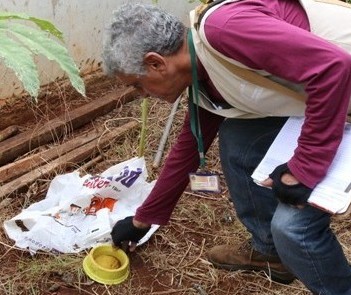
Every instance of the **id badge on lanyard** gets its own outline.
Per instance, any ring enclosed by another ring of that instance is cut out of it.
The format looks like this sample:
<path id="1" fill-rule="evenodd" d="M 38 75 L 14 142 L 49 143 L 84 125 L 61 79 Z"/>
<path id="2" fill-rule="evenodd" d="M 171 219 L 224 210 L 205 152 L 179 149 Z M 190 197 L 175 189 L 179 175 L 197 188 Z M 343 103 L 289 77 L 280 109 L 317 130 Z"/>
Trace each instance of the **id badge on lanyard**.
<path id="1" fill-rule="evenodd" d="M 190 187 L 192 191 L 203 192 L 207 192 L 218 193 L 222 190 L 220 190 L 220 185 L 219 176 L 210 172 L 203 172 L 199 171 L 201 172 L 191 173 L 189 174 L 190 186 Z"/>
<path id="2" fill-rule="evenodd" d="M 192 191 L 203 192 L 211 192 L 216 193 L 220 192 L 220 183 L 218 175 L 205 170 L 205 158 L 203 141 L 199 117 L 198 107 L 199 101 L 199 88 L 198 84 L 196 64 L 195 55 L 195 50 L 192 38 L 191 32 L 189 29 L 188 36 L 188 41 L 191 59 L 192 69 L 192 78 L 193 84 L 189 88 L 189 99 L 190 119 L 191 129 L 193 134 L 197 141 L 198 149 L 200 160 L 200 169 L 195 173 L 190 173 L 189 175 L 190 187 Z"/>

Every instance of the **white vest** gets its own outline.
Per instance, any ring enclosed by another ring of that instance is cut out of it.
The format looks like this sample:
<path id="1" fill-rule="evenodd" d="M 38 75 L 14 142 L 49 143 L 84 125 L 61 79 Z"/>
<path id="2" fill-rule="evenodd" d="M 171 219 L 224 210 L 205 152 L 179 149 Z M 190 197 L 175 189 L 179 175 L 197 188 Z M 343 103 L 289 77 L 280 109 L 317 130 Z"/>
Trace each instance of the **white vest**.
<path id="1" fill-rule="evenodd" d="M 224 60 L 241 68 L 248 69 L 255 72 L 305 96 L 302 85 L 296 85 L 271 75 L 264 71 L 256 71 L 249 68 L 235 60 L 225 56 L 212 47 L 209 43 L 204 32 L 204 24 L 207 17 L 215 10 L 226 3 L 241 1 L 239 0 L 227 0 L 210 8 L 204 15 L 197 31 L 194 27 L 195 17 L 195 10 L 190 12 L 190 17 L 191 27 L 196 53 L 201 62 L 207 71 L 210 78 L 216 88 L 232 108 L 226 109 L 217 108 L 201 95 L 199 105 L 211 112 L 225 117 L 238 118 L 254 118 L 270 116 L 304 116 L 305 105 L 304 101 L 293 98 L 286 93 L 281 92 L 265 87 L 259 86 L 242 78 L 235 74 L 226 66 L 226 62 L 220 62 L 220 60 Z M 337 0 L 299 0 L 306 11 L 311 27 L 311 32 L 329 41 L 338 45 L 351 53 L 351 29 L 350 25 L 351 17 L 351 6 Z M 341 5 L 335 5 L 336 2 Z"/>

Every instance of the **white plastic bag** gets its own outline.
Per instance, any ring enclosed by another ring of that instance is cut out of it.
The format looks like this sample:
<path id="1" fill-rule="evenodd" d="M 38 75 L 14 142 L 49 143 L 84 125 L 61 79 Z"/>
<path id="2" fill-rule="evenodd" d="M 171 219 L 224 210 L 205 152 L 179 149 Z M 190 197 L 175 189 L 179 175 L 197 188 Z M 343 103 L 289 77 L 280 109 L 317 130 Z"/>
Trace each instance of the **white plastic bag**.
<path id="1" fill-rule="evenodd" d="M 16 242 L 16 246 L 34 253 L 38 250 L 67 253 L 75 253 L 102 243 L 111 241 L 110 233 L 114 224 L 118 221 L 128 216 L 134 215 L 136 210 L 146 198 L 153 187 L 155 182 L 150 183 L 146 182 L 147 174 L 144 158 L 134 158 L 111 167 L 98 176 L 87 175 L 81 178 L 77 172 L 56 176 L 51 182 L 45 199 L 33 204 L 11 219 L 4 222 L 4 228 L 9 237 Z M 154 224 L 139 244 L 146 242 L 158 227 Z"/>

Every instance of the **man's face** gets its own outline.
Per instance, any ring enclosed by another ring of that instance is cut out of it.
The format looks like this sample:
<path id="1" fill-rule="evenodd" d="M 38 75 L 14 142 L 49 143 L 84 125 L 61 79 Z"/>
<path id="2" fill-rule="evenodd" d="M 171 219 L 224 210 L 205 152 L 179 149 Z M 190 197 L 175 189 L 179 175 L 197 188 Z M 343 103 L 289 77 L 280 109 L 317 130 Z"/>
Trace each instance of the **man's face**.
<path id="1" fill-rule="evenodd" d="M 189 76 L 188 71 L 183 72 L 179 64 L 180 59 L 177 57 L 163 57 L 156 53 L 150 53 L 145 56 L 146 75 L 117 74 L 117 79 L 126 85 L 133 86 L 139 91 L 141 95 L 149 96 L 161 99 L 170 103 L 174 103 L 176 100 L 191 83 L 191 70 Z"/>
<path id="2" fill-rule="evenodd" d="M 172 81 L 161 78 L 163 77 L 158 77 L 150 76 L 149 74 L 141 76 L 137 75 L 124 75 L 121 74 L 117 76 L 118 80 L 127 85 L 135 87 L 140 94 L 144 96 L 149 96 L 161 99 L 170 103 L 174 103 L 179 96 L 181 95 L 185 88 L 177 86 L 177 85 L 172 83 Z"/>

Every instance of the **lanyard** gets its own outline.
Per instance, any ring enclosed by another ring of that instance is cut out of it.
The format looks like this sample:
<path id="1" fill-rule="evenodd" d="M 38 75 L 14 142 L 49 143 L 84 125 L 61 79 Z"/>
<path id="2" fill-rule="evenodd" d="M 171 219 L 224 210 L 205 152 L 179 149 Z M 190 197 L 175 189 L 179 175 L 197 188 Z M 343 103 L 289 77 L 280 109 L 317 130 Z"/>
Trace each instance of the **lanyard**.
<path id="1" fill-rule="evenodd" d="M 188 98 L 190 114 L 190 118 L 191 130 L 193 134 L 197 141 L 198 149 L 200 160 L 200 167 L 203 168 L 205 167 L 205 161 L 206 163 L 205 157 L 203 141 L 199 117 L 199 106 L 198 108 L 199 100 L 199 87 L 197 73 L 196 58 L 192 35 L 191 30 L 188 30 L 188 44 L 190 53 L 192 70 L 192 84 L 189 88 L 189 98 Z"/>

